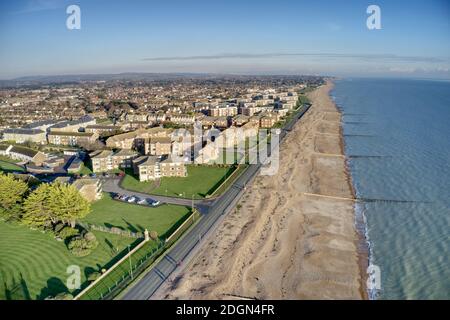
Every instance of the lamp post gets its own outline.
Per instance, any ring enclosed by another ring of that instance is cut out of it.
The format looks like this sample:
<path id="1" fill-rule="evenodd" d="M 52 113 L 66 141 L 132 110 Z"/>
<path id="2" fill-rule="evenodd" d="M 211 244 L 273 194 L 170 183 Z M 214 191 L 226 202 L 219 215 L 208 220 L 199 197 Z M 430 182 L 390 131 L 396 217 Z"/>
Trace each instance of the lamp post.
<path id="1" fill-rule="evenodd" d="M 131 279 L 133 279 L 132 263 L 131 262 L 130 247 L 130 245 L 128 245 L 128 251 L 129 259 L 130 271 Z"/>
<path id="2" fill-rule="evenodd" d="M 193 215 L 193 221 L 194 219 L 194 194 L 192 194 L 191 208 Z"/>

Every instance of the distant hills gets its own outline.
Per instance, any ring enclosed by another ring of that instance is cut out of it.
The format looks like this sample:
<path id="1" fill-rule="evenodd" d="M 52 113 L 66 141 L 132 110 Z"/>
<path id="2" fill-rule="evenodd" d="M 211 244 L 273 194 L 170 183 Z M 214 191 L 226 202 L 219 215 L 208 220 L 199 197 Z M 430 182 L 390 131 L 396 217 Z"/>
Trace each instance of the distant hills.
<path id="1" fill-rule="evenodd" d="M 0 80 L 0 88 L 17 87 L 37 87 L 49 85 L 70 84 L 77 84 L 85 82 L 98 82 L 103 81 L 107 82 L 114 81 L 159 81 L 183 79 L 215 79 L 219 78 L 238 79 L 251 79 L 264 77 L 275 78 L 279 77 L 288 78 L 296 78 L 300 76 L 296 75 L 243 75 L 202 73 L 119 73 L 117 74 L 84 74 L 62 75 L 32 76 L 21 77 L 8 80 Z M 318 76 L 308 76 L 304 75 L 303 78 L 318 78 Z"/>
<path id="2" fill-rule="evenodd" d="M 90 82 L 107 81 L 145 81 L 166 80 L 170 80 L 184 78 L 198 78 L 217 77 L 217 74 L 189 73 L 121 73 L 117 74 L 89 74 L 67 75 L 32 76 L 21 77 L 9 80 L 0 80 L 0 87 L 30 86 L 37 85 L 65 84 L 70 83 Z"/>

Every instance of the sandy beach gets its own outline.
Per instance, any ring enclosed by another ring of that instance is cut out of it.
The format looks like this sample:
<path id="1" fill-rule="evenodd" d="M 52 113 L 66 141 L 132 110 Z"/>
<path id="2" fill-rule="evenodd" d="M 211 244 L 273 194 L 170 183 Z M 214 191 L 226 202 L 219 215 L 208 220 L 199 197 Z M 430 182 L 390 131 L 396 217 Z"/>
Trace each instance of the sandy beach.
<path id="1" fill-rule="evenodd" d="M 333 84 L 329 82 L 308 95 L 314 104 L 281 144 L 280 152 L 281 167 L 275 176 L 258 176 L 252 186 L 248 188 L 234 211 L 229 214 L 197 255 L 176 280 L 160 289 L 159 298 L 174 299 L 221 299 L 240 298 L 263 299 L 362 299 L 366 297 L 363 283 L 361 258 L 358 254 L 359 237 L 355 227 L 354 194 L 349 176 L 346 169 L 341 124 L 341 116 L 328 94 Z"/>

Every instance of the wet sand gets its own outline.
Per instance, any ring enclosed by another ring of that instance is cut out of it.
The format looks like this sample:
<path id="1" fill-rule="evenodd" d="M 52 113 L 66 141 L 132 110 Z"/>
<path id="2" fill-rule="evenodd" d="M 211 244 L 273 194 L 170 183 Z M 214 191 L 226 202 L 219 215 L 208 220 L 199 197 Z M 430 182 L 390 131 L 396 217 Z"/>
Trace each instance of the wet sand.
<path id="1" fill-rule="evenodd" d="M 175 280 L 161 287 L 156 298 L 177 299 L 228 299 L 232 298 L 269 299 L 362 299 L 366 297 L 362 274 L 365 262 L 360 245 L 361 241 L 355 227 L 354 194 L 344 155 L 341 122 L 341 115 L 328 95 L 332 82 L 308 94 L 314 104 L 284 140 L 280 149 L 280 168 L 275 176 L 258 176 L 252 186 L 248 188 L 235 210 L 228 215 L 203 247 L 201 251 Z"/>

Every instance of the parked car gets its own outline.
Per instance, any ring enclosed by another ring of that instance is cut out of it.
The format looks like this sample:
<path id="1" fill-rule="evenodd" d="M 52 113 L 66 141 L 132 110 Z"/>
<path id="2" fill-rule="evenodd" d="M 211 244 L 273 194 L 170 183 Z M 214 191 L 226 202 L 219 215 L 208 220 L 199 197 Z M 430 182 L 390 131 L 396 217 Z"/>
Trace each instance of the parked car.
<path id="1" fill-rule="evenodd" d="M 160 201 L 154 200 L 150 200 L 153 202 L 150 202 L 150 205 L 156 207 L 154 206 L 158 206 L 160 203 Z"/>
<path id="2" fill-rule="evenodd" d="M 130 203 L 135 202 L 137 200 L 136 197 L 132 196 L 130 197 L 126 200 Z"/>
<path id="3" fill-rule="evenodd" d="M 128 197 L 125 195 L 121 195 L 119 198 L 119 200 L 126 201 L 128 200 Z"/>
<path id="4" fill-rule="evenodd" d="M 146 199 L 141 199 L 137 201 L 138 204 L 143 205 L 147 205 L 148 203 Z"/>

